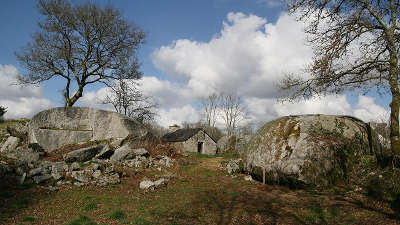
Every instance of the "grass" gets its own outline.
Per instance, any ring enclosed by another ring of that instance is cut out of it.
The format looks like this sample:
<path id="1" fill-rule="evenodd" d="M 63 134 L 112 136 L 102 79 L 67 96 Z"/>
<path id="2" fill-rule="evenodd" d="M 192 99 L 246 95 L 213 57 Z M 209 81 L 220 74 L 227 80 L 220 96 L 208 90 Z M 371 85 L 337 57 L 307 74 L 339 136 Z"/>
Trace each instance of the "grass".
<path id="1" fill-rule="evenodd" d="M 111 212 L 107 215 L 109 217 L 107 218 L 113 219 L 122 220 L 127 218 L 127 216 L 125 212 L 124 211 L 117 209 L 119 210 L 115 210 Z"/>
<path id="2" fill-rule="evenodd" d="M 27 217 L 23 217 L 22 221 L 27 222 L 31 222 L 35 221 L 35 218 L 34 217 L 26 216 Z"/>
<path id="3" fill-rule="evenodd" d="M 95 210 L 99 208 L 97 203 L 95 202 L 90 202 L 88 203 L 82 208 L 86 211 L 90 211 Z"/>
<path id="4" fill-rule="evenodd" d="M 87 216 L 85 215 L 79 215 L 79 216 L 70 222 L 65 225 L 97 225 L 97 223 L 96 223 L 91 219 Z"/>
<path id="5" fill-rule="evenodd" d="M 259 183 L 245 181 L 240 173 L 235 179 L 226 175 L 223 169 L 218 168 L 219 163 L 224 158 L 203 158 L 194 154 L 189 157 L 191 164 L 171 169 L 176 178 L 170 180 L 167 186 L 152 192 L 145 193 L 138 188 L 140 181 L 146 177 L 152 180 L 157 179 L 164 174 L 150 169 L 133 176 L 124 178 L 125 183 L 109 187 L 92 187 L 64 189 L 59 192 L 48 192 L 42 189 L 36 188 L 21 191 L 26 198 L 34 203 L 27 208 L 10 212 L 8 206 L 14 203 L 18 197 L 0 199 L 0 223 L 13 224 L 17 221 L 22 221 L 26 216 L 35 218 L 34 224 L 83 224 L 204 224 L 351 224 L 397 224 L 400 220 L 395 219 L 392 211 L 384 204 L 367 201 L 360 195 L 348 194 L 346 190 L 339 187 L 332 190 L 293 190 L 280 186 L 263 185 Z"/>

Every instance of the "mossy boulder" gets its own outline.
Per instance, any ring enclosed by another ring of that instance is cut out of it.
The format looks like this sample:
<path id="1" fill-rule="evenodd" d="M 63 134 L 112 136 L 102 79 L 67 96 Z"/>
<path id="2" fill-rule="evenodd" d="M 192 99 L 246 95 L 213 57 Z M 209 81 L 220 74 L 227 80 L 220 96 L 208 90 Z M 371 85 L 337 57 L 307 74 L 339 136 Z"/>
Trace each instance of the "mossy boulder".
<path id="1" fill-rule="evenodd" d="M 247 170 L 256 178 L 262 179 L 263 168 L 265 168 L 267 181 L 272 182 L 313 185 L 323 186 L 348 181 L 353 170 L 358 162 L 358 158 L 364 154 L 380 154 L 379 145 L 375 136 L 369 125 L 356 118 L 347 116 L 319 115 L 300 115 L 283 117 L 267 123 L 257 131 L 248 143 L 245 155 Z"/>

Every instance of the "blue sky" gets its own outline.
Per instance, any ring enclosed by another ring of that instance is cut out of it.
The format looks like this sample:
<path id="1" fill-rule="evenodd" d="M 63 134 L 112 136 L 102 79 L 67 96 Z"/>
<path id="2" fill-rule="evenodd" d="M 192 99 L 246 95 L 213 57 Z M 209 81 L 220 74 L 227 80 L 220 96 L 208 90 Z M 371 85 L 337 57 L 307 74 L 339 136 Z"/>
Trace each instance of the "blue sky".
<path id="1" fill-rule="evenodd" d="M 333 96 L 292 105 L 279 105 L 276 101 L 278 93 L 272 84 L 279 79 L 279 75 L 288 69 L 296 71 L 311 58 L 310 50 L 301 43 L 301 24 L 297 23 L 283 11 L 283 6 L 274 0 L 157 0 L 107 1 L 92 1 L 103 5 L 109 3 L 122 10 L 126 19 L 140 26 L 147 34 L 146 42 L 139 51 L 139 57 L 145 77 L 143 84 L 144 93 L 154 96 L 160 104 L 159 120 L 162 125 L 186 121 L 195 122 L 201 118 L 201 113 L 195 103 L 209 94 L 219 91 L 229 92 L 235 89 L 242 96 L 249 110 L 253 122 L 269 120 L 286 114 L 317 113 L 351 114 L 366 120 L 373 119 L 371 115 L 387 113 L 388 98 L 362 97 L 357 94 Z M 0 26 L 2 34 L 0 38 L 0 76 L 4 76 L 3 80 L 12 81 L 15 75 L 24 71 L 17 61 L 14 53 L 29 42 L 32 34 L 37 28 L 37 22 L 40 16 L 35 7 L 36 1 L 10 1 L 2 1 L 0 9 Z M 39 88 L 22 88 L 2 86 L 4 94 L 0 93 L 0 104 L 7 105 L 9 109 L 8 118 L 27 117 L 47 107 L 62 106 L 60 90 L 64 87 L 62 80 L 53 80 L 41 84 Z M 105 107 L 94 104 L 94 99 L 105 94 L 106 90 L 100 86 L 94 85 L 85 89 L 85 96 L 78 104 L 96 107 Z M 371 108 L 361 107 L 362 104 L 372 104 Z M 72 0 L 78 4 L 83 1 Z"/>

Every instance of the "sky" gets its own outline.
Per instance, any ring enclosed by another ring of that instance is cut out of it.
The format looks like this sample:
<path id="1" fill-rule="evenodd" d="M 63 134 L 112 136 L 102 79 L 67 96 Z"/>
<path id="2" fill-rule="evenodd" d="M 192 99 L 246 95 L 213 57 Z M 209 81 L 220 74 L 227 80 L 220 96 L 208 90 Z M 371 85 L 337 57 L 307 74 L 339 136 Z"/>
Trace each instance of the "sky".
<path id="1" fill-rule="evenodd" d="M 159 105 L 156 121 L 164 127 L 185 122 L 198 122 L 201 118 L 201 100 L 214 93 L 231 93 L 241 96 L 248 113 L 245 123 L 261 124 L 281 116 L 312 113 L 350 115 L 355 116 L 367 122 L 372 120 L 380 122 L 388 119 L 390 96 L 380 96 L 373 93 L 365 95 L 355 92 L 327 96 L 291 103 L 277 101 L 282 94 L 276 85 L 283 77 L 285 73 L 299 73 L 312 58 L 312 50 L 305 41 L 304 24 L 287 14 L 282 4 L 277 0 L 136 0 L 93 1 L 101 5 L 109 3 L 122 11 L 125 18 L 142 28 L 147 33 L 146 42 L 138 51 L 142 71 L 144 75 L 140 82 L 140 88 L 145 95 L 152 96 Z M 26 72 L 16 59 L 14 52 L 20 50 L 32 39 L 32 35 L 38 28 L 37 23 L 41 17 L 36 8 L 36 1 L 6 0 L 1 2 L 0 13 L 0 105 L 8 107 L 5 119 L 29 118 L 38 112 L 49 108 L 63 106 L 61 91 L 65 84 L 63 80 L 57 79 L 44 82 L 37 86 L 24 87 L 15 85 L 17 75 Z M 98 103 L 109 91 L 101 85 L 86 86 L 83 96 L 76 105 L 107 109 L 112 110 L 111 106 L 105 106 Z M 81 0 L 72 0 L 72 4 L 80 4 Z"/>

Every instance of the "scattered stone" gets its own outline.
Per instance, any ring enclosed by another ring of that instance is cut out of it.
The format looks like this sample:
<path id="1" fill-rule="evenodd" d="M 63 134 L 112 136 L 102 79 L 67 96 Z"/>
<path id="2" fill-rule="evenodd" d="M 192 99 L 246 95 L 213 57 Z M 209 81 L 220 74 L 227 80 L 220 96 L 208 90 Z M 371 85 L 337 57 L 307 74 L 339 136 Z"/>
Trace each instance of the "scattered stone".
<path id="1" fill-rule="evenodd" d="M 97 179 L 102 175 L 100 170 L 96 170 L 92 175 L 93 178 Z"/>
<path id="2" fill-rule="evenodd" d="M 78 182 L 74 182 L 73 184 L 78 187 L 86 186 L 85 185 L 85 183 Z"/>
<path id="3" fill-rule="evenodd" d="M 141 181 L 139 185 L 140 189 L 147 190 L 147 191 L 152 190 L 154 190 L 154 182 L 153 182 L 150 180 L 144 180 L 142 181 Z"/>
<path id="4" fill-rule="evenodd" d="M 232 174 L 239 173 L 240 171 L 240 164 L 242 160 L 240 159 L 231 159 L 228 163 L 226 167 L 226 169 L 228 173 L 228 174 Z"/>
<path id="5" fill-rule="evenodd" d="M 95 154 L 95 158 L 100 159 L 108 159 L 114 154 L 114 150 L 110 147 L 111 146 L 107 144 L 107 146 L 106 144 L 96 156 Z"/>
<path id="6" fill-rule="evenodd" d="M 33 179 L 36 184 L 38 184 L 48 180 L 52 178 L 53 177 L 49 174 L 44 174 L 46 175 L 34 176 Z"/>
<path id="7" fill-rule="evenodd" d="M 22 167 L 17 167 L 15 171 L 16 174 L 21 176 L 25 173 L 25 169 Z"/>
<path id="8" fill-rule="evenodd" d="M 60 189 L 57 187 L 53 186 L 50 186 L 46 187 L 41 187 L 44 189 L 52 191 L 57 191 Z"/>
<path id="9" fill-rule="evenodd" d="M 140 182 L 139 187 L 141 189 L 145 191 L 153 191 L 158 188 L 167 184 L 168 180 L 164 178 L 161 178 L 157 180 L 153 182 L 153 181 L 146 179 Z"/>
<path id="10" fill-rule="evenodd" d="M 52 177 L 56 180 L 60 180 L 60 179 L 64 178 L 64 171 L 63 164 L 60 163 L 52 165 L 51 173 Z"/>
<path id="11" fill-rule="evenodd" d="M 132 159 L 136 157 L 141 156 L 148 157 L 149 155 L 148 151 L 145 149 L 144 148 L 132 149 L 127 145 L 125 145 L 115 150 L 114 154 L 111 156 L 110 160 L 114 162 L 119 161 Z"/>
<path id="12" fill-rule="evenodd" d="M 27 175 L 29 178 L 34 176 L 42 174 L 43 168 L 39 167 L 37 168 L 31 169 L 28 173 L 28 175 Z"/>
<path id="13" fill-rule="evenodd" d="M 89 177 L 89 174 L 86 172 L 88 171 L 72 171 L 71 176 L 71 177 L 80 182 L 84 183 L 88 183 L 91 176 L 91 173 Z"/>
<path id="14" fill-rule="evenodd" d="M 95 184 L 98 186 L 106 186 L 112 184 L 116 184 L 120 183 L 120 178 L 118 174 L 116 173 L 112 174 L 110 174 L 101 176 L 97 179 Z"/>
<path id="15" fill-rule="evenodd" d="M 64 155 L 63 156 L 64 161 L 67 162 L 83 162 L 87 161 L 91 159 L 98 154 L 100 150 L 102 150 L 104 146 L 102 145 L 95 145 L 97 146 L 92 146 L 85 148 L 79 149 L 68 153 Z"/>
<path id="16" fill-rule="evenodd" d="M 72 163 L 70 167 L 70 171 L 73 171 L 80 170 L 80 166 L 78 162 L 73 162 L 75 163 Z"/>
<path id="17" fill-rule="evenodd" d="M 20 182 L 18 183 L 22 185 L 24 182 L 26 178 L 26 175 L 28 174 L 24 173 L 23 174 L 20 179 L 19 181 Z"/>
<path id="18" fill-rule="evenodd" d="M 244 180 L 249 181 L 253 181 L 252 176 L 250 175 L 248 175 L 244 177 Z"/>

